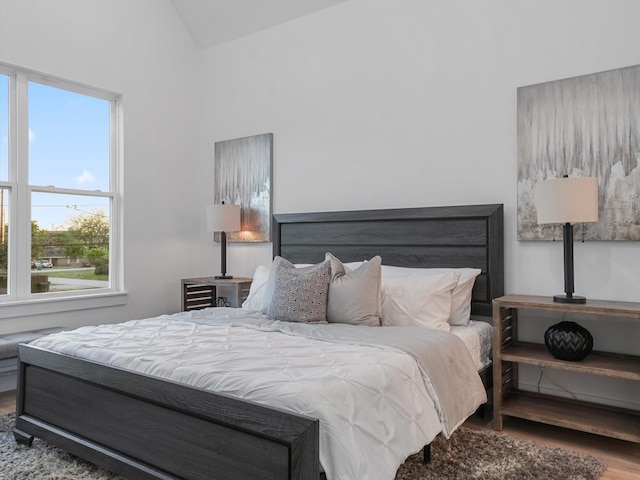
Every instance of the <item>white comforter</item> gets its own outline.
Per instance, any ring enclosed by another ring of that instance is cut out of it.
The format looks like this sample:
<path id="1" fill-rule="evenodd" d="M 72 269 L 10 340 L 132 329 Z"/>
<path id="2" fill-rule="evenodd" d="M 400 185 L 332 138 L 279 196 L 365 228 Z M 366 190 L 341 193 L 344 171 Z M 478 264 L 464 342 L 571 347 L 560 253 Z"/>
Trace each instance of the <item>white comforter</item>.
<path id="1" fill-rule="evenodd" d="M 470 357 L 452 361 L 451 355 L 433 372 L 436 377 L 450 375 L 446 363 L 462 363 L 469 388 L 459 392 L 457 405 L 450 405 L 453 389 L 438 396 L 438 380 L 427 377 L 429 366 L 421 366 L 413 356 L 394 347 L 366 345 L 370 340 L 354 341 L 352 335 L 344 340 L 309 338 L 283 322 L 266 321 L 264 316 L 239 309 L 215 308 L 118 324 L 89 327 L 53 335 L 35 341 L 33 345 L 71 355 L 224 393 L 320 419 L 320 462 L 329 480 L 346 479 L 391 480 L 406 457 L 418 451 L 442 431 L 447 437 L 462 421 L 487 399 Z M 446 418 L 452 407 L 455 412 L 455 420 Z M 446 334 L 453 338 L 453 345 L 460 342 L 454 335 Z M 347 329 L 371 329 L 344 325 Z M 464 357 L 466 348 L 454 354 Z M 323 330 L 319 337 L 327 337 Z"/>

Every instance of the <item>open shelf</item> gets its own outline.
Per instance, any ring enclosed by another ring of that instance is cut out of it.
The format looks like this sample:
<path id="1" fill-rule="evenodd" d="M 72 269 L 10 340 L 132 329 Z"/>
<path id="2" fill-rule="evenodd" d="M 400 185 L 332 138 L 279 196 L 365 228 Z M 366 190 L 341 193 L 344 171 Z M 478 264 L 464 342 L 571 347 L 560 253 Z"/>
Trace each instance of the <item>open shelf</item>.
<path id="1" fill-rule="evenodd" d="M 507 361 L 584 373 L 635 380 L 640 380 L 640 367 L 637 357 L 600 352 L 591 352 L 583 361 L 566 361 L 557 359 L 550 354 L 544 345 L 529 343 L 521 343 L 507 348 L 502 352 L 502 359 Z"/>
<path id="2" fill-rule="evenodd" d="M 640 413 L 593 404 L 526 392 L 519 392 L 505 399 L 502 408 L 502 414 L 567 428 L 596 434 L 633 442 L 640 443 Z"/>
<path id="3" fill-rule="evenodd" d="M 640 303 L 588 300 L 586 304 L 572 304 L 556 303 L 549 297 L 518 295 L 508 295 L 493 300 L 493 319 L 494 329 L 493 348 L 494 430 L 502 430 L 504 416 L 516 417 L 633 442 L 640 443 L 640 411 L 634 411 L 547 395 L 519 391 L 518 366 L 522 364 L 635 381 L 640 381 L 640 356 L 619 354 L 599 351 L 591 352 L 583 361 L 564 361 L 553 357 L 544 344 L 518 342 L 518 309 L 556 312 L 560 313 L 573 312 L 609 317 L 622 317 L 640 319 Z"/>

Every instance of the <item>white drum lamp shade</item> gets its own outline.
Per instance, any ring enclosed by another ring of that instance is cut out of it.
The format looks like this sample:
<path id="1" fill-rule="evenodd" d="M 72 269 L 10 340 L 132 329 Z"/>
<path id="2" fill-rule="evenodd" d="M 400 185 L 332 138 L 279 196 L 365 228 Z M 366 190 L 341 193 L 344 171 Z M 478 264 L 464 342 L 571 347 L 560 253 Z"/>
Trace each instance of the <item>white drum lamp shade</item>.
<path id="1" fill-rule="evenodd" d="M 566 178 L 554 179 L 541 182 L 536 185 L 536 198 L 537 218 L 539 224 L 555 224 L 594 222 L 598 222 L 598 182 L 596 177 L 579 177 L 577 178 Z"/>
<path id="2" fill-rule="evenodd" d="M 226 232 L 239 231 L 241 228 L 240 206 L 228 204 L 219 204 L 215 205 L 207 205 L 207 227 L 209 232 Z"/>
<path id="3" fill-rule="evenodd" d="M 221 242 L 221 275 L 218 275 L 214 278 L 221 279 L 230 279 L 234 277 L 226 274 L 226 232 L 237 231 L 241 231 L 241 209 L 239 205 L 223 204 L 207 205 L 207 229 L 211 232 L 220 232 Z"/>
<path id="4" fill-rule="evenodd" d="M 536 185 L 535 194 L 538 224 L 563 224 L 564 269 L 565 295 L 554 295 L 554 301 L 561 303 L 586 303 L 586 297 L 574 296 L 573 231 L 572 223 L 598 222 L 598 182 L 596 177 L 583 177 L 571 178 L 565 177 L 541 182 Z"/>

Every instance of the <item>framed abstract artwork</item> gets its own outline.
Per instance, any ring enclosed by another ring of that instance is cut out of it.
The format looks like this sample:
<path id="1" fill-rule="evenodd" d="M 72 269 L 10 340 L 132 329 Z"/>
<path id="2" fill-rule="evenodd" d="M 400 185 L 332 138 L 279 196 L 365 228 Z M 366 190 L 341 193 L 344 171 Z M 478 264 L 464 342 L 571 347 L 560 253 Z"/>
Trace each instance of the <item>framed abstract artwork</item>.
<path id="1" fill-rule="evenodd" d="M 640 65 L 518 88 L 517 95 L 518 173 L 518 240 L 550 240 L 562 238 L 562 226 L 538 225 L 534 193 L 536 184 L 541 181 L 566 175 L 570 177 L 596 177 L 598 181 L 599 219 L 597 223 L 580 224 L 576 226 L 575 240 L 640 240 Z"/>
<path id="2" fill-rule="evenodd" d="M 273 133 L 258 135 L 217 142 L 214 146 L 214 203 L 218 204 L 222 203 L 240 205 L 241 209 L 241 232 L 227 232 L 227 242 L 271 242 L 271 215 L 272 211 L 271 190 L 273 146 Z M 215 233 L 215 241 L 219 241 L 219 233 Z"/>

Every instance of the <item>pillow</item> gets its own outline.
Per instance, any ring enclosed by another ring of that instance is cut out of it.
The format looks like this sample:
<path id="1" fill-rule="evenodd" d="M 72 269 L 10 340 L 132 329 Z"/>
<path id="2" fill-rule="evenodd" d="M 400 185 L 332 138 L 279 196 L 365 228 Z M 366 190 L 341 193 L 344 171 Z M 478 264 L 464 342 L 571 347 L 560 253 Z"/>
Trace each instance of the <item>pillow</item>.
<path id="1" fill-rule="evenodd" d="M 475 282 L 477 276 L 481 273 L 480 269 L 465 268 L 463 269 L 457 269 L 461 273 L 456 287 L 454 288 L 452 296 L 452 309 L 448 324 L 455 326 L 467 326 L 470 320 L 471 310 L 472 292 Z"/>
<path id="2" fill-rule="evenodd" d="M 252 282 L 249 293 L 246 299 L 242 304 L 242 308 L 255 312 L 259 312 L 262 307 L 264 294 L 266 289 L 266 285 L 269 277 L 270 269 L 268 266 L 259 265 L 256 269 L 254 273 Z"/>
<path id="3" fill-rule="evenodd" d="M 451 268 L 424 268 L 402 267 L 397 266 L 383 265 L 382 268 L 382 273 L 383 277 L 397 276 L 401 276 L 413 278 L 420 277 L 438 275 L 451 272 L 458 278 L 460 275 L 463 269 Z"/>
<path id="4" fill-rule="evenodd" d="M 326 314 L 328 290 L 330 278 L 330 265 L 327 261 L 309 268 L 297 268 L 289 262 L 282 259 L 275 268 L 273 297 L 268 308 L 268 317 L 273 320 L 307 323 L 327 323 Z"/>
<path id="5" fill-rule="evenodd" d="M 452 292 L 457 284 L 459 275 L 451 271 L 438 274 L 424 275 L 383 275 L 382 284 L 382 324 L 386 326 L 414 326 L 430 328 L 446 331 L 450 331 L 450 326 L 448 322 L 451 312 L 452 299 Z"/>
<path id="6" fill-rule="evenodd" d="M 353 262 L 343 263 L 343 265 L 347 268 L 351 270 L 354 270 L 363 265 L 367 261 L 362 261 L 360 262 Z"/>
<path id="7" fill-rule="evenodd" d="M 419 268 L 401 267 L 382 265 L 383 284 L 385 277 L 401 275 L 413 278 L 423 276 L 436 275 L 451 272 L 458 276 L 457 284 L 452 293 L 452 303 L 451 314 L 449 320 L 449 325 L 457 325 L 464 326 L 468 325 L 470 319 L 472 292 L 476 277 L 481 273 L 481 270 L 472 268 Z"/>
<path id="8" fill-rule="evenodd" d="M 377 256 L 366 262 L 356 262 L 356 269 L 351 269 L 330 253 L 326 253 L 325 260 L 330 262 L 331 272 L 331 280 L 329 285 L 327 311 L 327 320 L 331 323 L 343 323 L 357 325 L 379 326 L 381 322 L 381 257 Z"/>
<path id="9" fill-rule="evenodd" d="M 306 271 L 313 267 L 313 264 L 300 264 L 294 265 L 283 257 L 277 256 L 274 259 L 270 268 L 269 274 L 262 297 L 262 303 L 259 312 L 266 315 L 274 293 L 275 273 L 277 267 L 281 262 L 285 262 L 292 267 L 298 267 L 303 269 Z"/>

